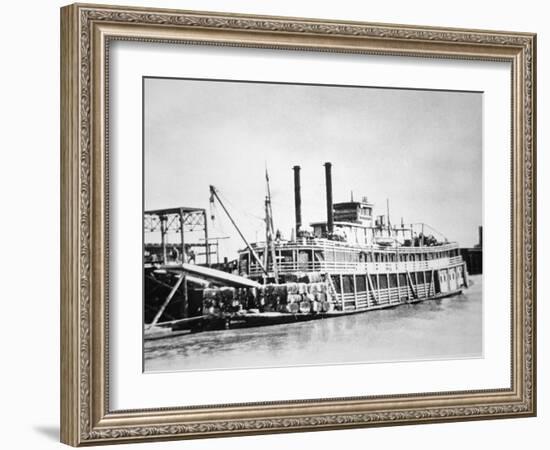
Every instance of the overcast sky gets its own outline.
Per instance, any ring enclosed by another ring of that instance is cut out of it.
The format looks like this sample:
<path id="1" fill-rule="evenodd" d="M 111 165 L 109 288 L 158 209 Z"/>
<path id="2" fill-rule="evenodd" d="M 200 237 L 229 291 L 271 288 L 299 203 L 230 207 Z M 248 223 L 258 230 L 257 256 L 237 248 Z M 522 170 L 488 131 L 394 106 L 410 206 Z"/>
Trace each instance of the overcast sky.
<path id="1" fill-rule="evenodd" d="M 389 197 L 392 222 L 426 222 L 463 247 L 477 243 L 477 227 L 482 224 L 482 93 L 294 85 L 214 81 L 158 79 L 146 78 L 144 82 L 144 209 L 180 206 L 209 208 L 209 185 L 213 183 L 228 201 L 227 207 L 249 240 L 263 239 L 265 226 L 262 222 L 265 192 L 265 166 L 269 169 L 275 225 L 287 239 L 294 224 L 293 165 L 302 166 L 302 215 L 304 224 L 326 219 L 323 162 L 330 161 L 333 165 L 333 196 L 335 202 L 348 201 L 352 190 L 356 199 L 366 196 L 374 204 L 375 214 L 383 214 Z M 211 236 L 230 236 L 222 244 L 223 255 L 234 259 L 236 250 L 244 245 L 219 206 L 215 209 L 215 220 L 209 224 Z"/>

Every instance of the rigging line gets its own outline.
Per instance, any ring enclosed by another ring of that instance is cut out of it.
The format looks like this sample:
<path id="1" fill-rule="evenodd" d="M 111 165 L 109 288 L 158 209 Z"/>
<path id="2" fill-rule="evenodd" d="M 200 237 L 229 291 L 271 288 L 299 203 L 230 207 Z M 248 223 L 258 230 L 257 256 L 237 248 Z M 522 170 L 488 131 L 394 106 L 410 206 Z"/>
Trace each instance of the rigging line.
<path id="1" fill-rule="evenodd" d="M 442 237 L 447 240 L 449 239 L 444 235 L 444 234 L 433 227 L 427 224 L 424 224 L 424 226 L 430 229 L 441 236 Z"/>
<path id="2" fill-rule="evenodd" d="M 226 227 L 229 222 L 229 220 L 225 213 L 223 215 L 216 204 L 214 204 L 215 206 L 217 217 L 216 222 L 213 226 L 213 228 L 221 233 L 221 234 L 234 237 L 238 234 L 230 227 L 229 232 Z"/>
<path id="3" fill-rule="evenodd" d="M 429 229 L 433 231 L 441 237 L 448 240 L 447 236 L 432 226 L 428 224 L 419 222 L 420 223 L 413 223 L 410 225 L 423 225 L 424 227 Z"/>
<path id="4" fill-rule="evenodd" d="M 242 214 L 240 215 L 248 216 L 255 219 L 260 221 L 265 222 L 265 217 L 253 214 L 244 210 L 243 210 L 234 204 L 228 197 L 223 194 L 220 195 L 220 191 L 216 189 L 216 191 L 220 197 L 225 202 L 230 205 L 234 213 L 235 212 Z"/>
<path id="5" fill-rule="evenodd" d="M 258 263 L 264 273 L 268 276 L 268 272 L 254 249 L 250 244 L 228 211 L 226 207 L 218 195 L 216 188 L 212 185 L 210 185 L 211 196 L 216 198 L 220 204 L 220 205 L 230 220 L 238 233 L 247 247 L 250 253 Z"/>

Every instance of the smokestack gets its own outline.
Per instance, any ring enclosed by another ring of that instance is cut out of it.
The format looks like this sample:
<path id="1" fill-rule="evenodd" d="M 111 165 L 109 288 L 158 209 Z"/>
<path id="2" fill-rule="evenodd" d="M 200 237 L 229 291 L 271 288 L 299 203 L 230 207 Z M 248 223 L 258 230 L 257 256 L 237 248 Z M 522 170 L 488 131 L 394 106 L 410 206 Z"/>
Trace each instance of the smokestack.
<path id="1" fill-rule="evenodd" d="M 294 173 L 294 188 L 295 210 L 296 236 L 297 239 L 302 224 L 301 209 L 301 197 L 300 174 L 300 166 L 297 165 L 293 167 Z"/>
<path id="2" fill-rule="evenodd" d="M 478 228 L 478 243 L 477 247 L 482 248 L 483 244 L 483 228 L 484 227 L 480 226 Z"/>
<path id="3" fill-rule="evenodd" d="M 327 229 L 328 233 L 333 233 L 334 229 L 333 212 L 332 187 L 331 168 L 331 162 L 327 162 L 324 164 L 325 168 L 326 190 L 327 219 Z"/>

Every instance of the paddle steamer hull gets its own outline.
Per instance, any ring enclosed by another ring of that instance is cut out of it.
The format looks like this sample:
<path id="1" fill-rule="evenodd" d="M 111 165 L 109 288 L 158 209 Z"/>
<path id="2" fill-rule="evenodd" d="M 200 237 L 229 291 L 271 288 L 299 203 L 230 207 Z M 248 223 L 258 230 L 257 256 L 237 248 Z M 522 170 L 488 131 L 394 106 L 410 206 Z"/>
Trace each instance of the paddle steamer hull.
<path id="1" fill-rule="evenodd" d="M 275 284 L 270 299 L 264 299 L 267 309 L 290 312 L 292 303 L 298 303 L 300 307 L 291 309 L 296 312 L 344 312 L 363 311 L 388 307 L 458 294 L 468 286 L 468 274 L 465 263 L 459 253 L 458 245 L 453 243 L 427 247 L 408 247 L 390 248 L 362 247 L 321 239 L 305 240 L 301 241 L 280 243 L 275 248 L 278 280 L 282 280 L 283 284 Z M 243 251 L 240 256 L 241 273 L 260 282 L 270 281 L 247 251 Z M 263 250 L 259 245 L 255 252 L 261 259 Z M 273 267 L 269 265 L 266 270 L 272 274 Z"/>
<path id="2" fill-rule="evenodd" d="M 437 231 L 424 223 L 391 225 L 388 202 L 386 215 L 373 216 L 373 205 L 364 197 L 359 201 L 332 203 L 331 163 L 325 163 L 327 213 L 326 221 L 311 223 L 309 227 L 302 226 L 300 183 L 300 167 L 294 167 L 296 221 L 292 238 L 286 241 L 274 227 L 269 186 L 265 202 L 266 239 L 262 242 L 249 243 L 229 214 L 215 188 L 211 186 L 211 203 L 216 199 L 229 217 L 246 245 L 239 253 L 231 274 L 225 274 L 209 266 L 208 258 L 204 267 L 189 264 L 185 257 L 186 250 L 184 244 L 172 267 L 167 267 L 168 271 L 177 272 L 177 281 L 185 286 L 196 284 L 195 276 L 204 277 L 197 287 L 202 297 L 201 312 L 190 318 L 188 300 L 195 290 L 184 288 L 184 318 L 168 324 L 175 330 L 191 329 L 195 331 L 224 328 L 270 325 L 327 318 L 414 303 L 458 294 L 468 287 L 468 273 L 457 243 L 448 241 L 442 234 L 437 238 L 425 231 Z M 178 289 L 176 285 L 165 303 L 169 302 Z M 157 313 L 153 325 L 161 314 Z"/>

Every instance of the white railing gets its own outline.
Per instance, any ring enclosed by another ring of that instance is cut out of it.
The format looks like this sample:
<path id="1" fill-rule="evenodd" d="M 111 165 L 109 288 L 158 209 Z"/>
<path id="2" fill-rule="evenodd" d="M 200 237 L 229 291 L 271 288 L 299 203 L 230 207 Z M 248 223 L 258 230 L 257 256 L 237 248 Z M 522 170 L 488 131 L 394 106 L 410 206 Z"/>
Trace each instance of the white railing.
<path id="1" fill-rule="evenodd" d="M 339 241 L 334 241 L 326 239 L 304 238 L 305 239 L 294 241 L 279 241 L 275 243 L 275 247 L 276 251 L 295 250 L 328 250 L 332 249 L 336 250 L 367 251 L 380 251 L 388 253 L 410 254 L 413 253 L 431 253 L 451 250 L 460 248 L 457 242 L 444 243 L 440 245 L 432 246 L 404 247 L 406 246 L 392 247 L 388 247 L 377 245 L 369 245 Z M 251 245 L 256 251 L 260 251 L 266 248 L 265 242 L 258 242 Z"/>
<path id="2" fill-rule="evenodd" d="M 421 261 L 397 262 L 363 262 L 365 263 L 351 262 L 321 261 L 297 262 L 285 262 L 277 264 L 278 273 L 307 272 L 340 273 L 368 273 L 372 274 L 383 273 L 411 272 L 435 270 L 462 264 L 463 260 L 461 256 L 445 258 L 435 260 Z M 255 264 L 251 264 L 250 271 L 250 276 L 261 276 L 263 272 L 259 265 Z M 273 265 L 270 263 L 267 268 L 268 272 L 273 272 Z"/>

